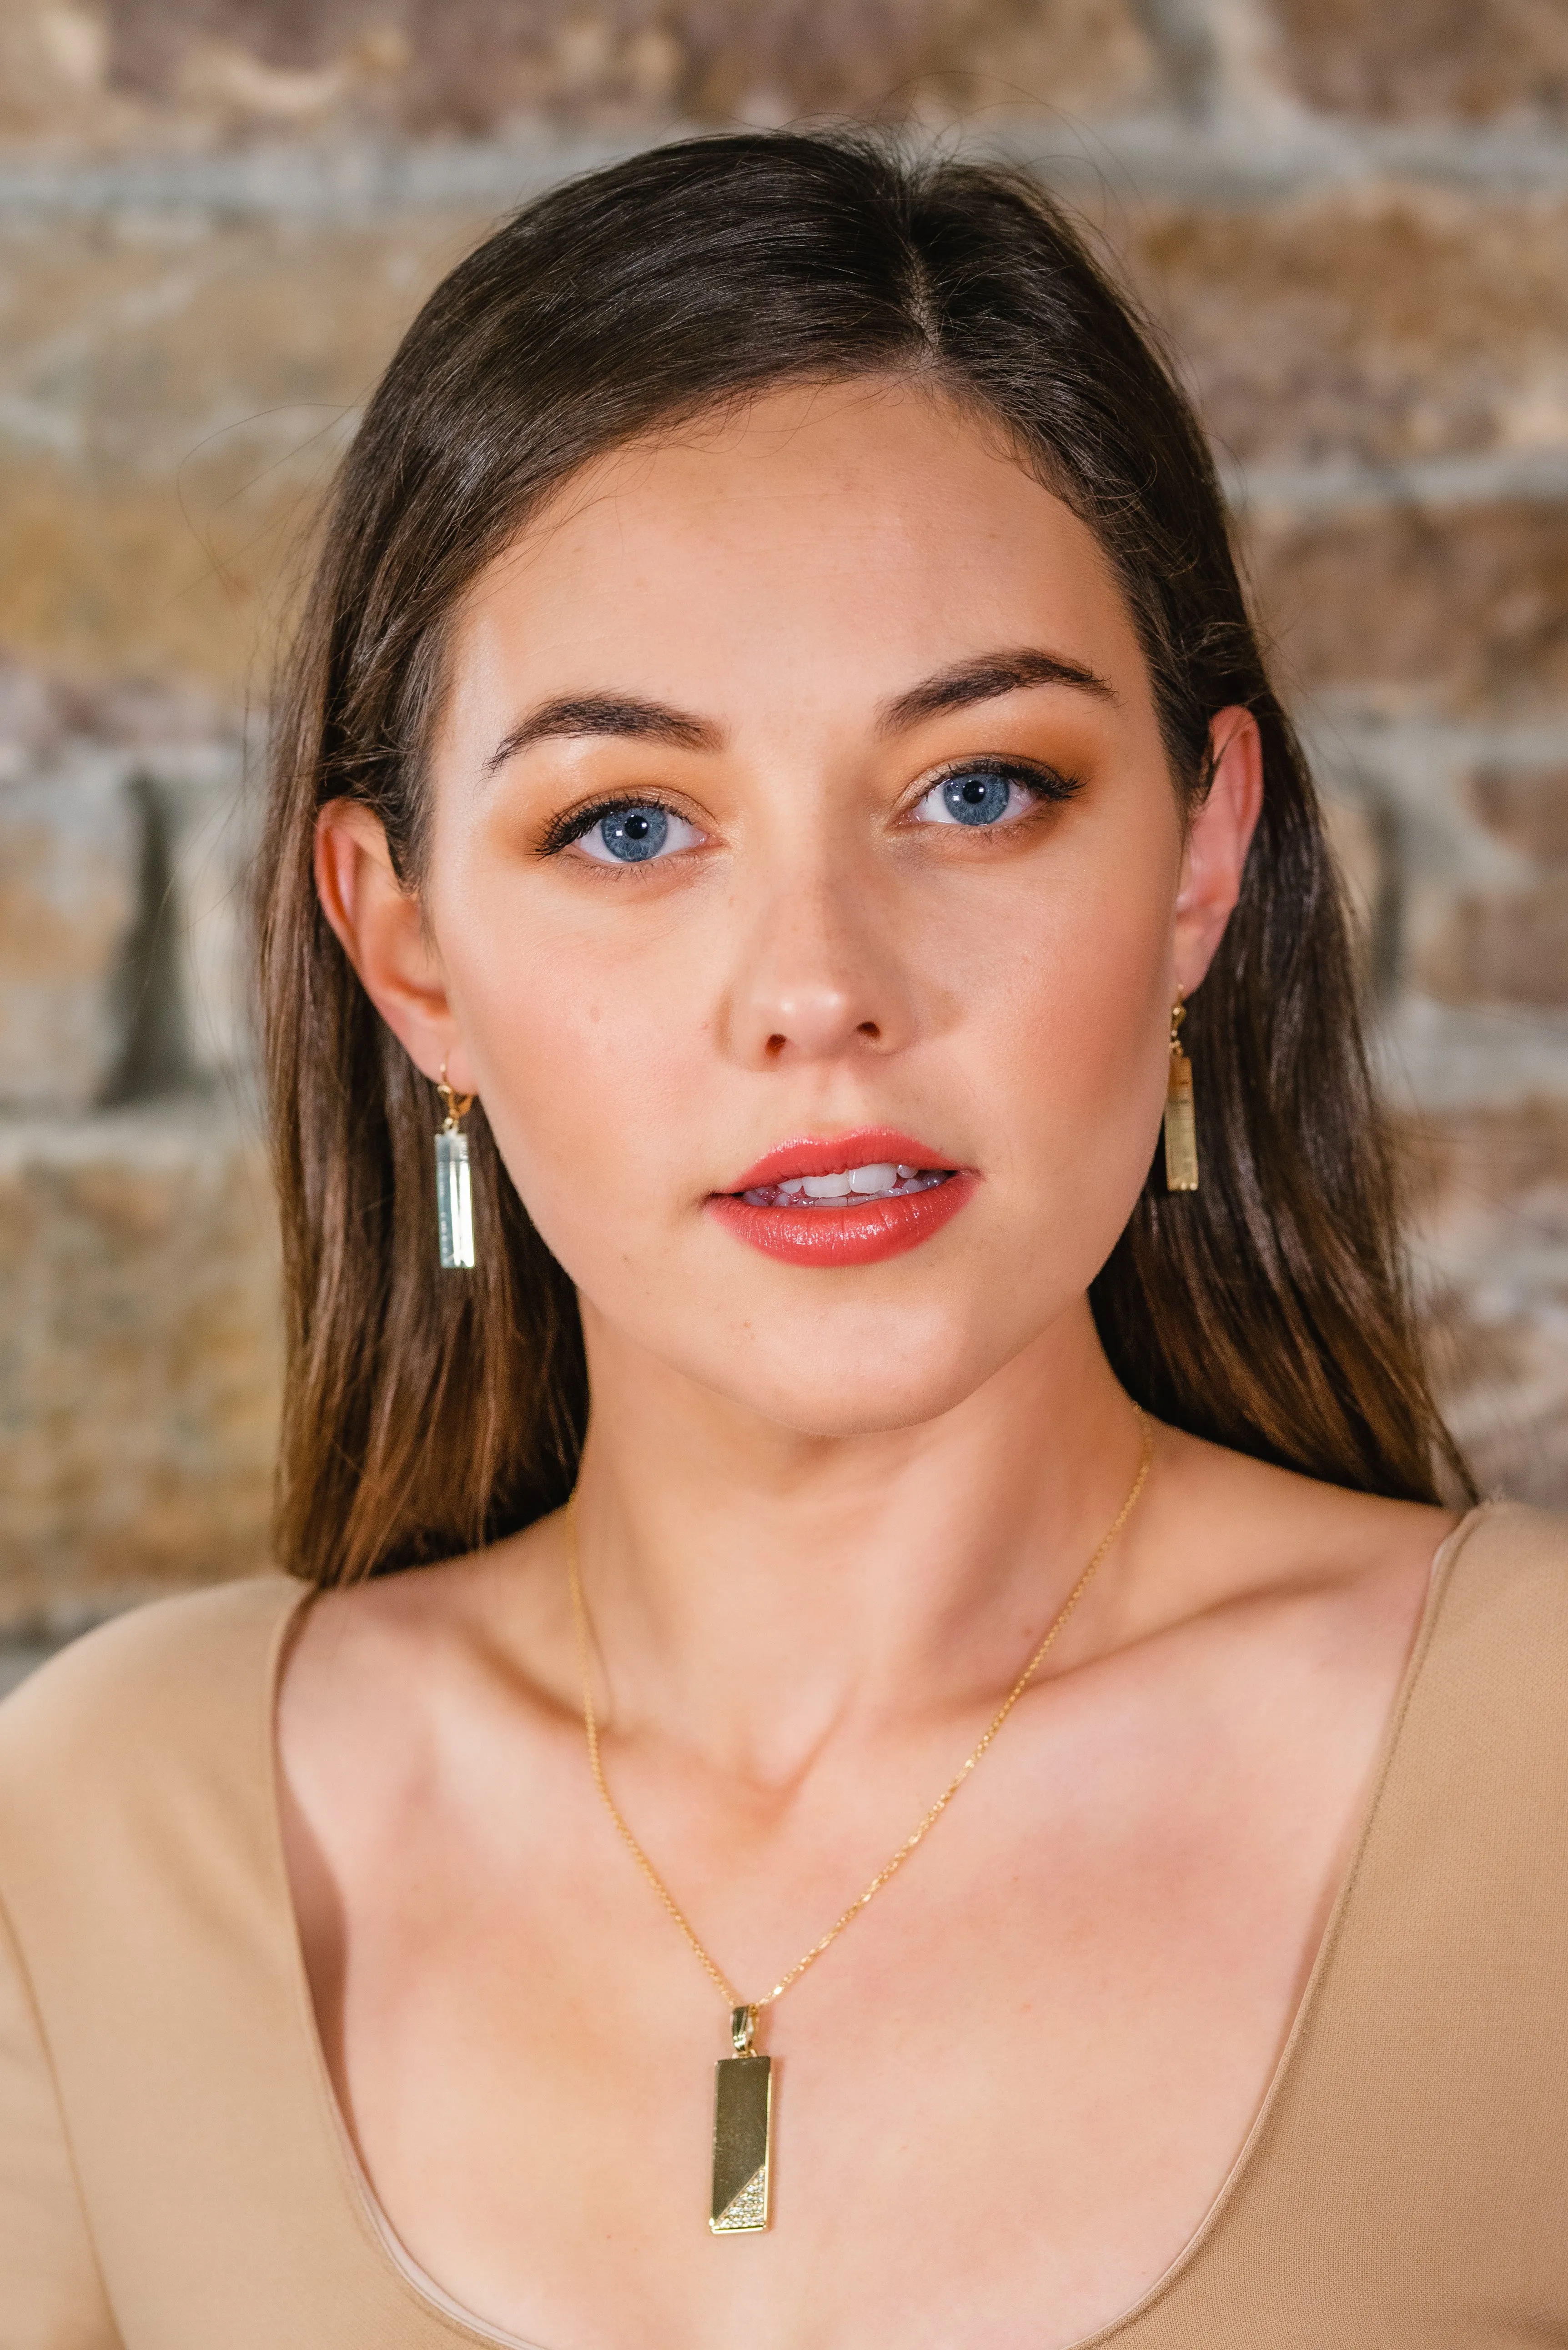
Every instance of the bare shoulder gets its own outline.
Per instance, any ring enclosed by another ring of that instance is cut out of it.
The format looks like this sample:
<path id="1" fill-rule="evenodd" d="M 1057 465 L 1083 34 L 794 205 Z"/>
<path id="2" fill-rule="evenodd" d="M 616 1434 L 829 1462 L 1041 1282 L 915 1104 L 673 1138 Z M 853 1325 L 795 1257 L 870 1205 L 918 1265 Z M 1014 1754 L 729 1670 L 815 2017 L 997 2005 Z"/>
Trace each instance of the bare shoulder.
<path id="1" fill-rule="evenodd" d="M 1314 1614 L 1384 1626 L 1394 1639 L 1412 1635 L 1426 1596 L 1436 1554 L 1459 1521 L 1459 1511 L 1354 1491 L 1262 1462 L 1177 1431 L 1162 1429 L 1140 1539 L 1140 1586 L 1147 1593 L 1151 1557 L 1164 1561 L 1165 1604 L 1179 1616 Z"/>
<path id="2" fill-rule="evenodd" d="M 551 1709 L 562 1686 L 570 1628 L 556 1520 L 547 1519 L 475 1555 L 320 1594 L 301 1617 L 280 1680 L 277 1736 L 286 1774 L 297 1791 L 334 1768 L 360 1768 L 371 1755 L 393 1779 L 428 1767 L 433 1745 L 455 1714 L 471 1719 L 489 1706 Z"/>

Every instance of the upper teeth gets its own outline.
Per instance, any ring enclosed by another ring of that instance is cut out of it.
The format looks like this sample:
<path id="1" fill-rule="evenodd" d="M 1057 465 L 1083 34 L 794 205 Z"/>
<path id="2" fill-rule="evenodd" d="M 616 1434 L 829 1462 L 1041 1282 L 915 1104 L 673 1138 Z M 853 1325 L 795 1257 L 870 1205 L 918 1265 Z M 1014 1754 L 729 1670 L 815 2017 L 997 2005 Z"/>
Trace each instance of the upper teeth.
<path id="1" fill-rule="evenodd" d="M 767 1207 L 788 1201 L 815 1205 L 888 1196 L 906 1189 L 923 1190 L 947 1180 L 945 1171 L 885 1161 L 817 1175 L 790 1177 L 747 1191 L 741 1195 L 751 1205 Z"/>
<path id="2" fill-rule="evenodd" d="M 909 1180 L 917 1171 L 914 1168 L 887 1163 L 878 1163 L 814 1176 L 786 1179 L 776 1185 L 779 1191 L 789 1196 L 803 1192 L 813 1199 L 840 1199 L 854 1195 L 876 1195 L 892 1190 L 899 1180 Z"/>

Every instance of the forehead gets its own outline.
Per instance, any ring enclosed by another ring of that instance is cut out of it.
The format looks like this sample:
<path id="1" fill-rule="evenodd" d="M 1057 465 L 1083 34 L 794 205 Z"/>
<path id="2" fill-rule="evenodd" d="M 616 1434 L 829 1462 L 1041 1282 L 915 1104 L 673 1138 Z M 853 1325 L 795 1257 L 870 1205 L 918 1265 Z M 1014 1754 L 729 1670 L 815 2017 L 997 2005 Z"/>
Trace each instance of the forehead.
<path id="1" fill-rule="evenodd" d="M 474 586 L 455 630 L 453 688 L 541 691 L 593 679 L 725 703 L 809 687 L 815 698 L 877 700 L 945 662 L 995 645 L 1040 642 L 1136 691 L 1143 664 L 1123 598 L 1095 535 L 1009 451 L 1001 430 L 920 386 L 878 382 L 789 388 L 607 454 L 576 475 Z"/>

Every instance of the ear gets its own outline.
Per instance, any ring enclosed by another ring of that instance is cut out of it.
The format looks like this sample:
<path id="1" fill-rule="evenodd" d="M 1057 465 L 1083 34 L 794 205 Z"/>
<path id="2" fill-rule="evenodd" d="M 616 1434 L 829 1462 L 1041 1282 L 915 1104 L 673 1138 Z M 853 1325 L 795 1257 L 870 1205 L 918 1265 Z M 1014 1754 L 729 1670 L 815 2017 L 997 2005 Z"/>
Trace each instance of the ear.
<path id="1" fill-rule="evenodd" d="M 424 924 L 419 898 L 397 879 L 381 822 L 369 808 L 345 797 L 327 802 L 317 816 L 314 847 L 315 881 L 321 906 L 373 1004 L 421 1072 L 434 1082 L 445 1063 L 455 1091 L 474 1091 L 448 998 L 440 959 Z"/>
<path id="2" fill-rule="evenodd" d="M 1177 900 L 1174 941 L 1174 972 L 1183 994 L 1191 993 L 1205 974 L 1239 896 L 1243 868 L 1262 801 L 1262 756 L 1260 732 L 1253 715 L 1242 706 L 1223 709 L 1210 723 L 1210 744 L 1213 770 L 1210 791 L 1189 828 Z"/>

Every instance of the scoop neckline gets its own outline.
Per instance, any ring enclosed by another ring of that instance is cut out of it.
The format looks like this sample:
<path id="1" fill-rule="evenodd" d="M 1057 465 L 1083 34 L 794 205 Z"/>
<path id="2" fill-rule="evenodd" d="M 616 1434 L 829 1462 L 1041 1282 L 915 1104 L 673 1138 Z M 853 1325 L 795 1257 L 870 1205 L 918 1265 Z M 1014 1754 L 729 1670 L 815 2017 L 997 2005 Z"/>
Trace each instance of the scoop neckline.
<path id="1" fill-rule="evenodd" d="M 1321 1997 L 1344 1928 L 1412 1700 L 1431 1642 L 1455 1560 L 1473 1529 L 1501 1504 L 1487 1500 L 1468 1510 L 1437 1546 L 1411 1646 L 1389 1706 L 1345 1867 L 1281 2049 L 1238 2151 L 1189 2240 L 1136 2300 L 1094 2332 L 1056 2346 L 1054 2350 L 1099 2350 L 1125 2336 L 1185 2283 L 1214 2240 L 1251 2168 L 1269 2122 L 1293 2073 L 1295 2056 Z M 265 1820 L 268 1854 L 287 1942 L 290 1990 L 323 2122 L 335 2154 L 351 2217 L 422 2317 L 487 2350 L 545 2350 L 543 2346 L 505 2332 L 466 2308 L 412 2257 L 387 2215 L 353 2139 L 327 2064 L 304 1955 L 302 1936 L 286 1864 L 283 1827 L 283 1775 L 277 1726 L 279 1699 L 290 1646 L 317 1589 L 304 1586 L 273 1628 L 265 1683 Z"/>

